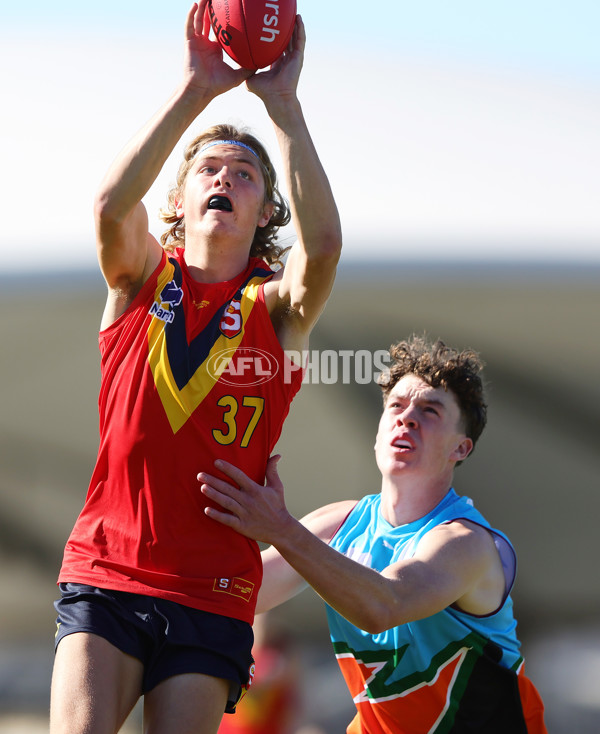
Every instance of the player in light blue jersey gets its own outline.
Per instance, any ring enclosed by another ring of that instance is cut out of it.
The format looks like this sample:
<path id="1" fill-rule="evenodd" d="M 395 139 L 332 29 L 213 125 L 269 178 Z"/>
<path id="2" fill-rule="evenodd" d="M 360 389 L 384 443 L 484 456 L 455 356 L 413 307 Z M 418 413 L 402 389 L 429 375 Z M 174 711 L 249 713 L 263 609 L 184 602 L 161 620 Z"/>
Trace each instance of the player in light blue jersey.
<path id="1" fill-rule="evenodd" d="M 346 731 L 350 734 L 464 734 L 544 734 L 543 705 L 534 686 L 525 675 L 510 593 L 516 575 L 516 556 L 507 536 L 491 527 L 468 498 L 459 496 L 453 488 L 454 468 L 468 457 L 485 426 L 487 415 L 479 356 L 471 350 L 459 351 L 415 337 L 391 348 L 393 364 L 382 385 L 384 405 L 374 448 L 382 479 L 380 493 L 325 506 L 298 522 L 288 513 L 276 467 L 278 457 L 271 458 L 266 488 L 248 480 L 237 468 L 217 462 L 237 486 L 200 473 L 201 490 L 228 511 L 206 509 L 209 516 L 257 540 L 272 544 L 263 554 L 264 576 L 257 607 L 262 611 L 282 603 L 310 584 L 325 601 L 334 651 L 358 712 Z"/>

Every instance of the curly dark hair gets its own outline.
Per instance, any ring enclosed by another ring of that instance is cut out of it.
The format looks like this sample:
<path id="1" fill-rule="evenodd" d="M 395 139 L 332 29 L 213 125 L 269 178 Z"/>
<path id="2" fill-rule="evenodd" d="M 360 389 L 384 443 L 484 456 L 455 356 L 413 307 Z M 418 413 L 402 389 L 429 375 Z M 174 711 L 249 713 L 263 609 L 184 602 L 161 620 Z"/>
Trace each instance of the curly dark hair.
<path id="1" fill-rule="evenodd" d="M 423 336 L 414 335 L 408 340 L 400 341 L 390 347 L 391 368 L 380 376 L 379 382 L 383 395 L 384 404 L 396 383 L 405 375 L 412 374 L 420 378 L 434 388 L 441 387 L 452 392 L 458 401 L 465 432 L 475 445 L 486 424 L 487 416 L 487 407 L 484 394 L 484 385 L 480 374 L 485 364 L 477 353 L 470 349 L 459 351 L 447 346 L 441 339 L 431 343 Z"/>
<path id="2" fill-rule="evenodd" d="M 171 226 L 161 237 L 161 244 L 168 251 L 172 251 L 177 247 L 185 247 L 185 229 L 184 216 L 176 213 L 175 201 L 183 192 L 187 176 L 197 154 L 205 143 L 216 140 L 234 140 L 248 145 L 255 151 L 260 162 L 265 185 L 265 204 L 271 202 L 274 206 L 274 212 L 268 224 L 263 227 L 257 227 L 250 251 L 250 256 L 263 258 L 269 264 L 281 263 L 281 259 L 288 249 L 275 244 L 279 229 L 289 223 L 291 219 L 289 205 L 277 188 L 277 174 L 265 148 L 256 137 L 246 130 L 227 124 L 219 124 L 208 129 L 193 139 L 187 146 L 184 152 L 184 158 L 178 172 L 175 185 L 168 192 L 166 208 L 160 210 L 160 218 Z"/>

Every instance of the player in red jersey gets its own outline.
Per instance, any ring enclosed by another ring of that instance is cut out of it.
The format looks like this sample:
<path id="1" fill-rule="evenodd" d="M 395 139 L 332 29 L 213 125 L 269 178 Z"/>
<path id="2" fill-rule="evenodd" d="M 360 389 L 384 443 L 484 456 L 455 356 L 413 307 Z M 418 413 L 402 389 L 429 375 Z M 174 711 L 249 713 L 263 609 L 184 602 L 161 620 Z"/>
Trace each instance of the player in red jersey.
<path id="1" fill-rule="evenodd" d="M 340 223 L 332 193 L 307 129 L 296 93 L 306 38 L 299 17 L 290 47 L 270 70 L 256 74 L 225 64 L 220 47 L 209 39 L 203 0 L 187 14 L 184 77 L 176 92 L 118 156 L 101 185 L 95 204 L 98 257 L 109 291 L 101 325 L 100 449 L 85 504 L 68 541 L 59 578 L 57 649 L 52 684 L 50 733 L 111 734 L 118 730 L 142 694 L 146 733 L 215 733 L 225 708 L 232 709 L 250 675 L 252 638 L 251 625 L 262 574 L 258 546 L 234 531 L 219 528 L 205 516 L 206 499 L 196 490 L 196 473 L 212 469 L 215 456 L 225 456 L 259 482 L 263 479 L 268 458 L 302 378 L 301 369 L 287 358 L 285 351 L 301 353 L 330 292 L 341 247 Z M 243 83 L 264 102 L 279 140 L 296 239 L 283 268 L 271 270 L 282 252 L 274 243 L 277 227 L 286 223 L 290 212 L 279 194 L 271 163 L 256 138 L 226 126 L 216 126 L 196 138 L 188 148 L 164 217 L 171 226 L 161 245 L 148 231 L 148 218 L 142 200 L 185 130 L 215 97 Z"/>

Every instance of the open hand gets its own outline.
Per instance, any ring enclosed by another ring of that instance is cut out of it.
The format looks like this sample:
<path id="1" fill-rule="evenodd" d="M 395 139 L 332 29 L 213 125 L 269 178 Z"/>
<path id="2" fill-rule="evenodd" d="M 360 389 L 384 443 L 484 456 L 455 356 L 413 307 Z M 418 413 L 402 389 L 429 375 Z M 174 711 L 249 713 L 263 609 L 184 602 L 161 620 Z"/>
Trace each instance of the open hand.
<path id="1" fill-rule="evenodd" d="M 269 459 L 266 471 L 266 484 L 262 486 L 252 480 L 240 469 L 222 460 L 215 461 L 215 467 L 232 479 L 236 486 L 204 472 L 199 473 L 197 477 L 201 484 L 200 490 L 209 498 L 221 506 L 223 511 L 211 506 L 205 508 L 206 515 L 252 539 L 274 545 L 289 522 L 295 522 L 285 506 L 283 485 L 277 471 L 277 463 L 281 457 L 277 455 Z"/>

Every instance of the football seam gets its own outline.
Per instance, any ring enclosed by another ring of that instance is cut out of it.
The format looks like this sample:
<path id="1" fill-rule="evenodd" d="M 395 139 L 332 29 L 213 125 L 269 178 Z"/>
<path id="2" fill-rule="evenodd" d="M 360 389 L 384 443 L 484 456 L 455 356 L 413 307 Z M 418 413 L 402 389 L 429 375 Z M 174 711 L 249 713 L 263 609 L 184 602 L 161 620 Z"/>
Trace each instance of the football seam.
<path id="1" fill-rule="evenodd" d="M 248 53 L 253 65 L 254 69 L 257 70 L 258 66 L 253 53 L 253 49 L 249 39 L 248 28 L 246 17 L 247 6 L 248 0 L 242 0 L 243 18 L 244 29 L 243 27 L 244 38 L 247 40 Z"/>

